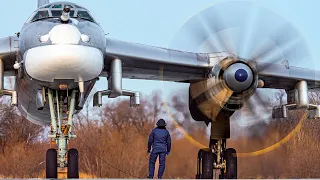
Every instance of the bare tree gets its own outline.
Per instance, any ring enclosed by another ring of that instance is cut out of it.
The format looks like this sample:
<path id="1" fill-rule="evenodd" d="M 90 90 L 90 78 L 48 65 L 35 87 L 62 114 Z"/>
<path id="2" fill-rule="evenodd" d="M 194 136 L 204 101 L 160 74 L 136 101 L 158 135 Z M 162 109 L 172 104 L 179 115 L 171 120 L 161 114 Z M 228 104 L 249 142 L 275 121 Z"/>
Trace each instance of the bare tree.
<path id="1" fill-rule="evenodd" d="M 3 153 L 6 145 L 12 145 L 23 142 L 27 145 L 34 142 L 38 139 L 40 134 L 43 130 L 43 127 L 33 124 L 23 117 L 18 115 L 15 108 L 11 106 L 2 104 L 0 111 L 1 114 L 0 119 L 0 135 L 1 149 Z"/>

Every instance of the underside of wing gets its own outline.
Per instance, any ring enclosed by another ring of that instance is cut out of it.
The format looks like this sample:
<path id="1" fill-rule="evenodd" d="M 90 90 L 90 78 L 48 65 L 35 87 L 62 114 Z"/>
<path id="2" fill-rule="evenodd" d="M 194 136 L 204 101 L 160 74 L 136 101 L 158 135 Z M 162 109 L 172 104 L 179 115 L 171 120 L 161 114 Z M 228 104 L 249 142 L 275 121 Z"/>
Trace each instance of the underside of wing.
<path id="1" fill-rule="evenodd" d="M 300 81 L 306 81 L 309 89 L 312 89 L 319 88 L 320 84 L 320 71 L 318 70 L 303 68 L 291 66 L 280 64 L 265 63 L 261 62 L 257 62 L 258 75 L 259 79 L 263 80 L 264 84 L 263 88 L 282 89 L 289 90 L 293 89 L 296 84 Z"/>
<path id="2" fill-rule="evenodd" d="M 124 78 L 140 79 L 159 80 L 182 82 L 189 82 L 192 80 L 204 79 L 206 73 L 212 69 L 213 62 L 217 62 L 224 57 L 223 54 L 219 53 L 211 57 L 209 54 L 195 53 L 173 50 L 139 44 L 125 42 L 112 39 L 107 39 L 105 66 L 105 72 L 108 72 L 110 62 L 114 59 L 120 59 L 122 62 L 122 72 Z"/>
<path id="3" fill-rule="evenodd" d="M 4 65 L 4 71 L 5 75 L 12 75 L 12 74 L 14 70 L 13 66 L 16 60 L 17 60 L 18 44 L 18 38 L 14 36 L 8 36 L 10 37 L 0 38 L 0 58 L 2 61 Z"/>

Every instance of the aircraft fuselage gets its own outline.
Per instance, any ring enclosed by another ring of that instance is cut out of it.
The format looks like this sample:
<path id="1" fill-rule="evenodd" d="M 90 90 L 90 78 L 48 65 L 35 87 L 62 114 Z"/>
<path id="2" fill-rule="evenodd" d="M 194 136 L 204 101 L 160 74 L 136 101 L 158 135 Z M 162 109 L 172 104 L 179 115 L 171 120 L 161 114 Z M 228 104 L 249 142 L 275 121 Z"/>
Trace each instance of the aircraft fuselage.
<path id="1" fill-rule="evenodd" d="M 37 91 L 45 87 L 55 90 L 61 90 L 61 86 L 66 87 L 70 90 L 78 88 L 79 82 L 84 82 L 85 92 L 85 98 L 89 94 L 97 78 L 101 73 L 104 67 L 104 54 L 106 47 L 106 40 L 104 32 L 100 26 L 95 22 L 75 17 L 71 17 L 67 22 L 63 22 L 59 17 L 48 17 L 46 18 L 32 21 L 32 19 L 28 20 L 21 29 L 19 39 L 19 55 L 18 62 L 22 62 L 22 67 L 21 74 L 17 77 L 16 84 L 16 90 L 19 94 L 18 99 L 18 107 L 22 114 L 29 120 L 37 124 L 44 125 L 50 123 L 49 107 L 46 105 L 43 110 L 37 110 L 36 105 L 36 95 Z M 34 12 L 47 11 L 50 16 L 53 11 L 51 8 L 44 8 L 42 7 Z M 74 8 L 75 11 L 85 11 L 85 9 L 78 9 Z"/>

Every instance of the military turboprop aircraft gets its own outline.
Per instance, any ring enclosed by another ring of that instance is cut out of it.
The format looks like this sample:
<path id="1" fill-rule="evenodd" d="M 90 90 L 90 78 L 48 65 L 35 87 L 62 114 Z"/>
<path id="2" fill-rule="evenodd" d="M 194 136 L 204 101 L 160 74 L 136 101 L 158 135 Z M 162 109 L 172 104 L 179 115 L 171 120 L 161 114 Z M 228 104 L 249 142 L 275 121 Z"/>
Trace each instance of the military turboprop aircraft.
<path id="1" fill-rule="evenodd" d="M 285 89 L 288 95 L 288 103 L 274 108 L 274 117 L 287 117 L 287 111 L 301 108 L 309 110 L 309 118 L 320 118 L 320 106 L 308 103 L 308 89 L 319 87 L 320 80 L 315 70 L 257 61 L 263 55 L 271 51 L 273 47 L 267 47 L 266 50 L 251 59 L 244 59 L 230 52 L 195 53 L 125 42 L 105 37 L 105 33 L 86 8 L 70 2 L 61 2 L 49 3 L 49 0 L 38 0 L 38 7 L 24 24 L 20 32 L 13 36 L 0 39 L 0 91 L 2 95 L 11 96 L 11 104 L 16 105 L 24 117 L 34 123 L 41 125 L 52 125 L 48 137 L 56 142 L 58 149 L 48 149 L 46 156 L 46 178 L 57 178 L 57 167 L 67 167 L 68 178 L 79 178 L 78 161 L 78 151 L 74 149 L 68 149 L 69 140 L 76 137 L 72 132 L 72 116 L 81 110 L 88 96 L 99 77 L 108 77 L 108 89 L 94 93 L 94 106 L 102 106 L 102 96 L 113 98 L 120 96 L 130 96 L 130 106 L 139 106 L 139 93 L 122 89 L 122 78 L 160 80 L 190 83 L 189 94 L 189 110 L 194 120 L 211 124 L 211 134 L 208 148 L 199 150 L 198 157 L 198 169 L 197 178 L 213 178 L 213 169 L 221 169 L 220 178 L 237 178 L 237 160 L 234 149 L 226 147 L 226 139 L 230 138 L 230 117 L 236 110 L 240 109 L 245 101 L 254 94 L 257 88 L 264 88 Z M 4 89 L 4 76 L 15 76 L 16 80 L 15 89 Z M 201 24 L 193 18 L 186 23 L 197 29 L 193 35 L 202 38 Z M 275 37 L 275 42 L 279 42 L 277 38 L 286 41 L 284 37 Z"/>

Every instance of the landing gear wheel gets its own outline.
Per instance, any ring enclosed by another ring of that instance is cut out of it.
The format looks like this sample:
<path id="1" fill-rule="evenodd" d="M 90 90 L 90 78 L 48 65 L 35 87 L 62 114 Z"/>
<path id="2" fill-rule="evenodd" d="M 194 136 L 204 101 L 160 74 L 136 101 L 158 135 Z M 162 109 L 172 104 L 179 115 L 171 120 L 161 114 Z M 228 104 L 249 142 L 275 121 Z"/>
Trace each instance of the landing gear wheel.
<path id="1" fill-rule="evenodd" d="M 196 179 L 212 179 L 213 177 L 213 165 L 216 158 L 215 154 L 212 153 L 211 149 L 207 148 L 205 149 L 200 149 L 198 153 L 198 162 Z"/>
<path id="2" fill-rule="evenodd" d="M 223 178 L 230 179 L 237 179 L 237 161 L 236 150 L 232 148 L 227 148 L 223 154 L 223 157 L 226 163 L 226 169 L 224 175 L 223 173 Z"/>
<path id="3" fill-rule="evenodd" d="M 57 169 L 57 151 L 54 149 L 48 149 L 46 153 L 46 178 L 55 179 L 57 179 L 57 174 L 58 176 Z"/>
<path id="4" fill-rule="evenodd" d="M 78 160 L 78 150 L 73 148 L 68 151 L 68 163 L 67 174 L 67 178 L 79 178 Z"/>

